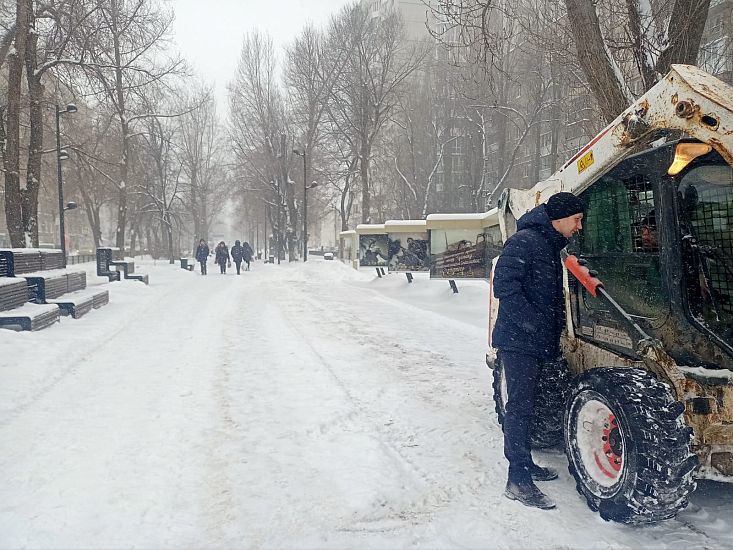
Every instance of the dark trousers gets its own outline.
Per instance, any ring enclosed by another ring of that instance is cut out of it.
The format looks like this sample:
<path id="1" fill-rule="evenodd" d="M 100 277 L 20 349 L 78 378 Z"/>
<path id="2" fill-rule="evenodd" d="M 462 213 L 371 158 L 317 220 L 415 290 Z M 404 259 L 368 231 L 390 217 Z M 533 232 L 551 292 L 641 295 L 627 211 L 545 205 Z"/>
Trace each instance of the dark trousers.
<path id="1" fill-rule="evenodd" d="M 219 263 L 221 273 L 223 274 L 227 272 L 226 271 L 227 266 L 226 261 Z"/>
<path id="2" fill-rule="evenodd" d="M 508 399 L 505 408 L 505 413 L 503 426 L 504 434 L 504 454 L 509 463 L 509 481 L 516 483 L 527 483 L 531 481 L 530 468 L 533 464 L 530 444 L 530 427 L 533 414 L 537 378 L 540 367 L 540 359 L 524 354 L 500 352 L 500 358 L 507 386 Z"/>
<path id="3" fill-rule="evenodd" d="M 246 261 L 247 267 L 246 266 L 246 271 L 249 271 L 250 269 L 250 261 Z"/>
<path id="4" fill-rule="evenodd" d="M 235 263 L 238 276 L 240 273 L 241 261 L 236 261 L 235 259 Z"/>
<path id="5" fill-rule="evenodd" d="M 207 273 L 207 263 L 204 259 L 204 261 L 200 261 L 201 269 L 201 273 L 202 275 L 206 275 Z"/>

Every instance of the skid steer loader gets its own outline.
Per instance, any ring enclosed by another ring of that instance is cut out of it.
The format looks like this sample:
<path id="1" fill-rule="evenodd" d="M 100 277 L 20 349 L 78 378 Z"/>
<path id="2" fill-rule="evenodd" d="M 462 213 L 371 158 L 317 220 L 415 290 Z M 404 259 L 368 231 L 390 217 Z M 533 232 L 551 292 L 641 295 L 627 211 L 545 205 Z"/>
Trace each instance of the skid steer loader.
<path id="1" fill-rule="evenodd" d="M 582 197 L 587 206 L 583 230 L 568 244 L 564 274 L 566 326 L 562 337 L 563 361 L 546 365 L 539 384 L 532 439 L 537 447 L 564 443 L 569 469 L 588 505 L 605 519 L 627 523 L 650 523 L 672 517 L 685 507 L 697 477 L 733 482 L 733 169 L 733 88 L 694 66 L 674 65 L 670 73 L 625 111 L 551 177 L 528 190 L 506 189 L 498 202 L 498 221 L 504 241 L 515 232 L 517 219 L 556 192 L 567 191 Z M 489 352 L 486 360 L 493 369 L 496 406 L 501 421 L 506 397 L 502 366 Z M 489 344 L 499 305 L 490 292 Z"/>

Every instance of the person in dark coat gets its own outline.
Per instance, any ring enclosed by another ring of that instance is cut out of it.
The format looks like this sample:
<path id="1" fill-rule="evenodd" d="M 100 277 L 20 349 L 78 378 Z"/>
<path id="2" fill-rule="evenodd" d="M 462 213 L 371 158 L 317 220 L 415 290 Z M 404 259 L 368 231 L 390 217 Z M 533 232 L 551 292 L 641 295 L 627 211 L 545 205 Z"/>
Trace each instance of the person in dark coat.
<path id="1" fill-rule="evenodd" d="M 240 269 L 243 257 L 243 253 L 244 251 L 241 245 L 239 240 L 236 240 L 234 245 L 231 250 L 231 255 L 232 259 L 236 266 L 237 274 L 240 275 Z"/>
<path id="2" fill-rule="evenodd" d="M 215 250 L 216 262 L 219 266 L 222 274 L 226 273 L 227 264 L 230 260 L 230 257 L 228 248 L 222 240 Z"/>
<path id="3" fill-rule="evenodd" d="M 561 355 L 559 344 L 564 322 L 563 268 L 560 253 L 574 233 L 582 228 L 584 203 L 572 193 L 561 192 L 551 196 L 547 203 L 538 206 L 521 217 L 517 223 L 517 232 L 506 241 L 493 274 L 493 292 L 499 303 L 498 317 L 492 334 L 492 345 L 497 348 L 507 386 L 508 396 L 503 426 L 504 432 L 504 453 L 510 465 L 505 495 L 526 505 L 545 509 L 554 508 L 554 502 L 537 488 L 533 481 L 548 481 L 557 478 L 557 471 L 536 465 L 532 460 L 529 437 L 537 378 L 540 366 L 543 362 L 557 360 Z"/>
<path id="4" fill-rule="evenodd" d="M 250 263 L 252 259 L 253 254 L 253 250 L 247 242 L 245 242 L 243 246 L 243 259 L 246 263 L 247 264 L 246 271 L 250 271 Z"/>
<path id="5" fill-rule="evenodd" d="M 205 239 L 200 239 L 199 244 L 197 248 L 195 256 L 196 260 L 200 263 L 201 271 L 202 276 L 207 274 L 207 262 L 210 251 L 206 243 Z"/>

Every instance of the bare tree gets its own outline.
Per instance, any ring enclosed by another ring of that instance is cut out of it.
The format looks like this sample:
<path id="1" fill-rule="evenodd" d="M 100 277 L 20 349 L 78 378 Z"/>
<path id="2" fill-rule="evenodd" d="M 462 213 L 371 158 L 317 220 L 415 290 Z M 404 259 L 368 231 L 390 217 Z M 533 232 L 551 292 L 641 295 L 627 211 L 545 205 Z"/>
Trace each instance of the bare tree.
<path id="1" fill-rule="evenodd" d="M 230 134 L 236 159 L 239 184 L 244 192 L 248 190 L 261 193 L 261 200 L 270 206 L 271 226 L 280 251 L 287 245 L 290 260 L 295 260 L 295 235 L 297 224 L 297 212 L 294 199 L 294 184 L 288 174 L 292 153 L 292 142 L 288 143 L 288 118 L 282 92 L 278 86 L 277 73 L 277 64 L 271 37 L 255 31 L 245 35 L 239 63 L 233 81 L 229 83 L 230 103 Z"/>
<path id="2" fill-rule="evenodd" d="M 344 69 L 334 85 L 328 107 L 330 122 L 342 136 L 353 141 L 352 148 L 358 155 L 359 171 L 362 199 L 362 222 L 371 221 L 371 201 L 370 166 L 374 144 L 396 106 L 408 80 L 421 66 L 429 50 L 426 44 L 415 44 L 406 40 L 403 21 L 397 12 L 391 12 L 381 19 L 372 18 L 370 13 L 358 3 L 344 7 L 331 22 L 329 29 L 329 51 L 338 53 L 345 61 Z"/>
<path id="3" fill-rule="evenodd" d="M 81 106 L 78 113 L 67 124 L 66 137 L 70 142 L 67 148 L 75 152 L 71 157 L 71 180 L 76 183 L 77 189 L 82 198 L 83 205 L 94 240 L 95 247 L 103 246 L 102 219 L 102 211 L 114 201 L 117 178 L 116 172 L 118 168 L 115 151 L 119 150 L 119 137 L 115 131 L 114 116 L 102 113 L 97 113 Z"/>
<path id="4" fill-rule="evenodd" d="M 166 78 L 183 70 L 183 63 L 176 57 L 171 57 L 167 47 L 173 19 L 172 12 L 165 11 L 158 3 L 150 0 L 111 0 L 101 3 L 94 17 L 88 19 L 87 26 L 92 26 L 98 37 L 88 63 L 83 66 L 91 86 L 101 104 L 114 114 L 118 125 L 121 141 L 118 159 L 116 246 L 123 249 L 125 245 L 125 235 L 128 213 L 127 193 L 129 184 L 132 141 L 135 134 L 134 126 L 138 122 L 156 114 L 145 111 L 145 102 L 140 99 L 147 92 L 162 84 Z"/>
<path id="5" fill-rule="evenodd" d="M 208 243 L 211 227 L 224 208 L 230 195 L 230 181 L 226 164 L 226 151 L 223 140 L 224 131 L 217 116 L 216 105 L 211 89 L 202 84 L 197 84 L 188 95 L 186 102 L 188 112 L 179 119 L 180 147 L 179 155 L 182 163 L 183 171 L 188 181 L 186 205 L 194 225 L 193 231 L 196 242 L 203 237 Z"/>
<path id="6" fill-rule="evenodd" d="M 146 128 L 140 148 L 145 159 L 140 165 L 147 166 L 138 192 L 142 195 L 142 203 L 138 214 L 154 214 L 153 218 L 160 227 L 165 237 L 166 254 L 171 264 L 175 261 L 174 239 L 175 225 L 180 225 L 181 221 L 178 215 L 179 208 L 183 204 L 182 199 L 183 191 L 180 177 L 183 167 L 175 152 L 176 131 L 178 122 L 156 117 L 146 119 Z M 150 111 L 158 111 L 157 107 L 151 104 Z"/>

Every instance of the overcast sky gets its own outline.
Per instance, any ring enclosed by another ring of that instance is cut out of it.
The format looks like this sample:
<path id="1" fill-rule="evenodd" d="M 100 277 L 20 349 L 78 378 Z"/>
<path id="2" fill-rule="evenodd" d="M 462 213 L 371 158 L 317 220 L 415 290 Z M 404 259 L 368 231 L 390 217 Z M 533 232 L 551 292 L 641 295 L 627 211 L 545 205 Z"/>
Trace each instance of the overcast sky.
<path id="1" fill-rule="evenodd" d="M 350 0 L 206 0 L 173 0 L 176 16 L 174 25 L 175 37 L 183 55 L 209 84 L 215 83 L 220 116 L 226 116 L 226 85 L 235 71 L 241 48 L 244 33 L 255 28 L 268 32 L 274 38 L 277 54 L 281 57 L 282 47 L 298 35 L 308 20 L 319 26 L 326 23 L 330 16 Z"/>

